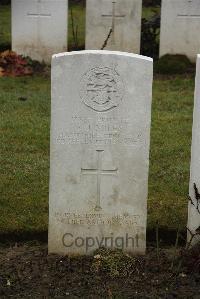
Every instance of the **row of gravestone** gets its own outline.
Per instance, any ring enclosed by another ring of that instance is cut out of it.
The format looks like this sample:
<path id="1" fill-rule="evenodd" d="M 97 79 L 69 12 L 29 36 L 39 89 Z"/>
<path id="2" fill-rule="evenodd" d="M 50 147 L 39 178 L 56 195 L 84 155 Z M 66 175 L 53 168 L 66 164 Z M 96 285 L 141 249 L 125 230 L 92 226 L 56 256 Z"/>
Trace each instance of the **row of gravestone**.
<path id="1" fill-rule="evenodd" d="M 129 53 L 95 50 L 57 54 L 53 56 L 52 63 L 51 147 L 50 162 L 49 233 L 49 252 L 61 254 L 90 254 L 99 247 L 118 248 L 134 254 L 144 254 L 146 246 L 146 230 L 148 179 L 151 114 L 153 63 L 151 58 Z M 197 63 L 196 89 L 195 98 L 192 151 L 190 189 L 190 195 L 188 229 L 188 242 L 194 243 L 200 240 L 198 229 L 200 225 L 200 196 L 198 190 L 200 186 L 200 117 L 200 54 Z"/>
<path id="2" fill-rule="evenodd" d="M 52 54 L 62 52 L 67 50 L 67 20 L 68 0 L 12 0 L 12 49 L 18 53 L 28 56 L 36 60 L 50 62 Z M 87 0 L 86 17 L 86 49 L 101 49 L 123 51 L 133 53 L 140 53 L 140 47 L 141 24 L 142 4 L 142 0 Z M 160 56 L 167 54 L 185 54 L 194 62 L 200 47 L 200 0 L 162 0 L 161 26 L 160 41 Z"/>

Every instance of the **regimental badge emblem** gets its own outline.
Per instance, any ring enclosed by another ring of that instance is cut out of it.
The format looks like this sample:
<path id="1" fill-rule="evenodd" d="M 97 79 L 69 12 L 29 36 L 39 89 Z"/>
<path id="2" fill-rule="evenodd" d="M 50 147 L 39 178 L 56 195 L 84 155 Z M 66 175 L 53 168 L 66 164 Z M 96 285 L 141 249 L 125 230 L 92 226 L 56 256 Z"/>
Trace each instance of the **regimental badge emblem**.
<path id="1" fill-rule="evenodd" d="M 98 112 L 105 112 L 109 111 L 113 109 L 119 105 L 123 97 L 124 93 L 124 85 L 120 76 L 115 70 L 107 67 L 97 67 L 88 71 L 83 77 L 81 81 L 80 95 L 82 100 L 85 105 Z"/>

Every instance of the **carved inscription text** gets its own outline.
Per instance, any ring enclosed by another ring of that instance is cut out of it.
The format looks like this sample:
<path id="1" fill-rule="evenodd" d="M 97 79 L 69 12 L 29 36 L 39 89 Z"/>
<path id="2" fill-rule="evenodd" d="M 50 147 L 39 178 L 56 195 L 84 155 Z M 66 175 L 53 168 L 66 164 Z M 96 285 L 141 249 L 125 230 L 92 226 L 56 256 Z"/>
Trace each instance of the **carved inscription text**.
<path id="1" fill-rule="evenodd" d="M 98 213 L 88 213 L 84 214 L 69 212 L 65 212 L 61 213 L 56 211 L 54 216 L 55 216 L 57 220 L 65 224 L 71 224 L 96 226 L 97 225 L 108 225 L 113 226 L 111 225 L 128 226 L 134 226 L 134 229 L 137 230 L 137 227 L 141 227 L 141 220 L 143 216 L 141 215 L 113 215 Z"/>
<path id="2" fill-rule="evenodd" d="M 142 133 L 144 129 L 139 132 L 134 132 L 132 127 L 132 123 L 129 119 L 121 118 L 109 117 L 105 117 L 101 116 L 96 119 L 76 116 L 73 116 L 71 122 L 68 127 L 68 130 L 64 132 L 60 132 L 58 136 L 56 136 L 56 144 L 79 144 L 103 146 L 110 145 L 117 145 L 132 146 L 137 145 L 142 142 L 143 138 Z"/>

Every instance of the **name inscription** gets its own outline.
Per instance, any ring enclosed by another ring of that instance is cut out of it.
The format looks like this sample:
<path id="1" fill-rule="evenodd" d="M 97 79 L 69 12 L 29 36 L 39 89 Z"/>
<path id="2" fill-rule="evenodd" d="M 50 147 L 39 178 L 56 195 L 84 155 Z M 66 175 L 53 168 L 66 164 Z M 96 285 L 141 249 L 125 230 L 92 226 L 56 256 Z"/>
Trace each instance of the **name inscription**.
<path id="1" fill-rule="evenodd" d="M 135 145 L 141 142 L 142 138 L 142 132 L 132 133 L 131 123 L 129 119 L 122 118 L 100 117 L 96 119 L 76 116 L 73 116 L 70 124 L 68 130 L 59 134 L 56 138 L 56 144 L 73 144 L 106 145 L 114 145 L 118 144 L 125 145 Z"/>

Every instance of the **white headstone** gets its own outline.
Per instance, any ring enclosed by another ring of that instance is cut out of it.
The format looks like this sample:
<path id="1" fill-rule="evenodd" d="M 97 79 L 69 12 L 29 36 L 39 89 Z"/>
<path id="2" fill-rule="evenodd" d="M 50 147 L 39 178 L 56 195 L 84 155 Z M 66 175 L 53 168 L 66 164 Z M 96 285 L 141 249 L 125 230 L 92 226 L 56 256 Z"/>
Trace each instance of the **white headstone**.
<path id="1" fill-rule="evenodd" d="M 80 52 L 62 53 L 54 56 L 52 62 L 52 91 L 50 181 L 50 214 L 49 237 L 49 252 L 61 254 L 89 254 L 99 247 L 121 248 L 126 252 L 144 254 L 146 244 L 146 223 L 150 132 L 151 112 L 152 74 L 152 59 L 142 56 L 119 52 L 103 51 L 84 51 Z"/>
<path id="2" fill-rule="evenodd" d="M 196 243 L 198 239 L 200 242 L 200 235 L 196 230 L 200 228 L 200 199 L 195 194 L 195 189 L 200 194 L 200 160 L 199 156 L 200 152 L 200 56 L 199 54 L 197 59 L 196 80 L 195 100 L 194 104 L 193 123 L 192 146 L 191 164 L 190 177 L 190 188 L 189 192 L 191 200 L 189 204 L 188 223 L 188 242 Z M 197 235 L 193 237 L 194 234 L 198 234 Z M 196 186 L 195 188 L 194 183 Z"/>
<path id="3" fill-rule="evenodd" d="M 12 0 L 12 49 L 18 53 L 27 56 L 29 56 L 33 59 L 40 61 L 50 62 L 53 54 L 65 51 L 67 50 L 67 24 L 68 4 L 68 0 L 61 0 L 57 1 L 51 0 Z"/>
<path id="4" fill-rule="evenodd" d="M 185 55 L 192 61 L 196 61 L 196 56 L 199 52 L 200 46 L 200 0 L 162 0 L 161 19 L 160 47 L 160 56 L 167 54 L 181 54 Z"/>
<path id="5" fill-rule="evenodd" d="M 107 44 L 104 49 L 111 50 L 123 51 L 127 52 L 140 53 L 141 22 L 142 6 L 142 0 L 87 0 L 86 15 L 86 49 L 102 49 L 103 45 Z M 110 36 L 107 42 L 106 41 L 109 35 Z M 112 28 L 112 34 L 110 31 Z"/>

